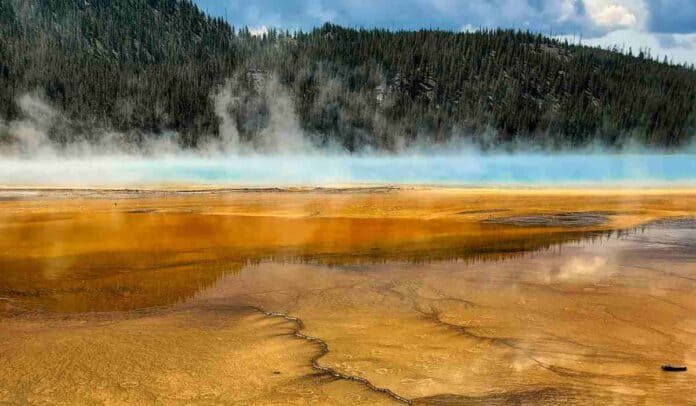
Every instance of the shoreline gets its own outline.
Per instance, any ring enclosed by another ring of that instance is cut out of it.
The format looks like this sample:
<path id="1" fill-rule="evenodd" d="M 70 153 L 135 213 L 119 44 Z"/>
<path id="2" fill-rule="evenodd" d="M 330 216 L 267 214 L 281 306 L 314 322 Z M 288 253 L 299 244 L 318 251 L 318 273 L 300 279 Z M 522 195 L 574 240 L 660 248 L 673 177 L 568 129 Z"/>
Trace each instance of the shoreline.
<path id="1" fill-rule="evenodd" d="M 70 185 L 0 185 L 0 193 L 7 192 L 92 192 L 143 193 L 152 192 L 181 193 L 232 193 L 247 192 L 266 193 L 270 192 L 289 193 L 298 192 L 302 193 L 313 192 L 335 193 L 340 192 L 373 192 L 396 191 L 457 191 L 496 192 L 572 192 L 590 193 L 595 192 L 605 192 L 609 194 L 624 193 L 659 193 L 684 192 L 688 191 L 696 193 L 696 183 L 680 184 L 653 184 L 647 185 L 607 184 L 568 184 L 562 185 L 540 184 L 424 184 L 376 183 L 355 183 L 316 185 L 306 184 L 284 185 L 266 185 L 244 184 L 234 185 L 194 184 L 149 184 L 88 186 Z"/>

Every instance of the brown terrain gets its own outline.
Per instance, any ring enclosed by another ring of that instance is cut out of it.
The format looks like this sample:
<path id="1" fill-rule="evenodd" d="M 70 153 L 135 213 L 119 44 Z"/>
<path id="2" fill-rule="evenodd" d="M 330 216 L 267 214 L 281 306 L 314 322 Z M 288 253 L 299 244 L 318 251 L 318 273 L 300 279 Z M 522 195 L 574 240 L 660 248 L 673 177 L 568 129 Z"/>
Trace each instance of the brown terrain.
<path id="1" fill-rule="evenodd" d="M 600 403 L 687 404 L 696 402 L 696 240 L 696 191 L 689 189 L 642 190 L 395 188 L 351 188 L 341 189 L 229 190 L 0 190 L 0 403 L 119 404 L 145 403 L 336 404 L 517 404 Z M 668 373 L 659 369 L 665 363 L 690 366 L 686 373 Z"/>

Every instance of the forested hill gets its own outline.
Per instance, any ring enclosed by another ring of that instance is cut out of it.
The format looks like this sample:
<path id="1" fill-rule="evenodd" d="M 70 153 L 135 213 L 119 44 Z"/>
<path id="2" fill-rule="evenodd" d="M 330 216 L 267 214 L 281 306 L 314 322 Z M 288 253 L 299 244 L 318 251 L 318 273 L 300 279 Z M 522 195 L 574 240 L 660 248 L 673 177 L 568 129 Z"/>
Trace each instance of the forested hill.
<path id="1" fill-rule="evenodd" d="M 351 151 L 364 149 L 393 150 L 417 141 L 443 142 L 460 136 L 483 146 L 533 144 L 548 147 L 573 147 L 596 143 L 613 147 L 628 141 L 654 147 L 675 148 L 691 142 L 696 129 L 696 69 L 656 61 L 636 51 L 629 55 L 561 43 L 540 35 L 504 30 L 457 33 L 429 30 L 410 32 L 347 29 L 329 24 L 306 33 L 270 32 L 262 36 L 252 36 L 247 29 L 235 29 L 220 19 L 208 17 L 187 0 L 0 0 L 0 118 L 7 124 L 28 114 L 18 101 L 25 94 L 41 95 L 58 113 L 46 130 L 56 144 L 85 139 L 97 142 L 104 130 L 124 132 L 135 145 L 147 134 L 174 138 L 183 147 L 195 147 L 204 139 L 220 135 L 221 108 L 233 118 L 231 122 L 242 141 L 252 141 L 274 122 L 272 105 L 280 96 L 289 99 L 301 130 L 316 144 L 339 145 Z M 0 142 L 12 142 L 11 126 L 0 124 Z M 224 104 L 214 98 L 226 85 L 231 93 Z"/>

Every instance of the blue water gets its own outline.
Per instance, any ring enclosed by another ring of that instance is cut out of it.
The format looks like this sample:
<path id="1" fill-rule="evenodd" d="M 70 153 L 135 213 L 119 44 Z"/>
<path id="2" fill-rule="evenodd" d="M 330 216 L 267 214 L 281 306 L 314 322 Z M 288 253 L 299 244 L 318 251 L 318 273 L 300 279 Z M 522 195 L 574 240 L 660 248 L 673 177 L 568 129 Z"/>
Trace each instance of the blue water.
<path id="1" fill-rule="evenodd" d="M 495 155 L 462 154 L 439 156 L 426 155 L 386 156 L 312 155 L 299 157 L 285 156 L 238 156 L 211 158 L 180 156 L 166 158 L 118 157 L 60 160 L 0 160 L 0 185 L 40 185 L 69 186 L 189 184 L 270 186 L 268 185 L 318 185 L 363 183 L 376 184 L 507 185 L 541 185 L 562 186 L 606 184 L 633 185 L 696 185 L 696 155 L 686 154 L 664 155 L 618 155 L 598 154 L 586 155 L 560 154 L 556 155 L 538 154 Z"/>

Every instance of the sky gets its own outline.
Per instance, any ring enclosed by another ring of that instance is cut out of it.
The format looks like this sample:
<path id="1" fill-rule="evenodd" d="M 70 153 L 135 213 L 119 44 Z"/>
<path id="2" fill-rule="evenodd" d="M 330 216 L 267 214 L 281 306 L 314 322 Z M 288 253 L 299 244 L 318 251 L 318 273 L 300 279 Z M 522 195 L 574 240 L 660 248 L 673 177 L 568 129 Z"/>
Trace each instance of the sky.
<path id="1" fill-rule="evenodd" d="M 626 50 L 630 47 L 636 54 L 639 49 L 649 48 L 653 57 L 666 55 L 676 63 L 696 63 L 696 0 L 193 0 L 204 10 L 212 15 L 224 17 L 235 27 L 248 26 L 253 33 L 261 33 L 271 27 L 292 30 L 307 30 L 327 22 L 353 27 L 404 29 L 434 28 L 461 31 L 500 27 L 535 31 L 588 45 L 607 47 L 615 45 Z"/>

